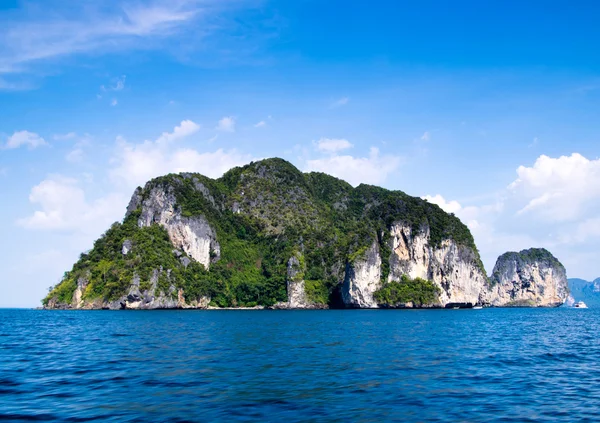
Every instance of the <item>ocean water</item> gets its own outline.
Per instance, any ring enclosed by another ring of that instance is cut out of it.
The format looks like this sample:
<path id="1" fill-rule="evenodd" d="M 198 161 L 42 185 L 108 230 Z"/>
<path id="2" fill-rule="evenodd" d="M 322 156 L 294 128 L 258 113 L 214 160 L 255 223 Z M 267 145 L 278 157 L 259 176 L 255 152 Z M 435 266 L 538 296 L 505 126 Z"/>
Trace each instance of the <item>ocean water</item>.
<path id="1" fill-rule="evenodd" d="M 600 310 L 554 309 L 488 309 L 476 310 L 193 311 L 74 311 L 0 310 L 0 421 L 170 421 L 421 421 L 518 422 L 537 421 L 600 421 Z"/>

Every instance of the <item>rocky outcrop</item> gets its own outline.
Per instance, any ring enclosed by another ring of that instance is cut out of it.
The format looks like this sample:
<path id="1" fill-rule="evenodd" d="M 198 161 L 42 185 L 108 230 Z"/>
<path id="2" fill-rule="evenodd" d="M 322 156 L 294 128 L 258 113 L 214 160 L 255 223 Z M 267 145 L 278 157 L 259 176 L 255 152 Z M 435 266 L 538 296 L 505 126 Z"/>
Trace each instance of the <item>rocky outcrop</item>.
<path id="1" fill-rule="evenodd" d="M 302 257 L 301 253 L 298 253 L 289 259 L 287 269 L 287 284 L 288 302 L 290 308 L 303 308 L 307 306 L 308 302 L 306 297 L 305 288 L 304 275 L 305 269 L 302 261 L 301 264 Z"/>
<path id="2" fill-rule="evenodd" d="M 430 231 L 428 225 L 424 225 L 415 233 L 409 225 L 402 223 L 395 223 L 390 229 L 388 245 L 392 254 L 388 257 L 390 270 L 386 282 L 399 281 L 404 274 L 413 279 L 419 278 L 432 281 L 440 288 L 439 302 L 429 305 L 441 307 L 451 304 L 470 306 L 477 304 L 485 293 L 487 280 L 474 251 L 451 240 L 443 240 L 438 246 L 433 246 L 430 240 Z M 349 307 L 370 308 L 379 307 L 373 295 L 382 285 L 382 258 L 378 242 L 374 241 L 370 247 L 353 262 L 348 264 L 342 288 L 342 296 L 344 304 Z"/>
<path id="3" fill-rule="evenodd" d="M 373 296 L 374 292 L 381 287 L 381 267 L 382 261 L 378 242 L 374 240 L 370 247 L 363 251 L 359 251 L 347 264 L 342 289 L 342 301 L 347 307 L 354 308 L 377 308 L 378 306 Z"/>
<path id="4" fill-rule="evenodd" d="M 123 255 L 127 255 L 131 250 L 133 245 L 131 240 L 127 239 L 123 242 L 121 253 L 122 252 Z"/>
<path id="5" fill-rule="evenodd" d="M 492 306 L 523 306 L 554 307 L 562 305 L 567 299 L 569 295 L 569 291 L 565 268 L 551 253 L 544 249 L 531 249 L 518 252 L 508 252 L 498 258 L 491 277 L 489 290 L 486 299 Z"/>
<path id="6" fill-rule="evenodd" d="M 288 261 L 287 266 L 287 274 L 286 285 L 288 298 L 288 302 L 282 302 L 278 303 L 273 306 L 274 309 L 309 309 L 326 308 L 325 305 L 316 304 L 308 299 L 305 288 L 304 276 L 306 271 L 303 254 L 297 251 Z"/>
<path id="7" fill-rule="evenodd" d="M 480 298 L 485 292 L 487 284 L 487 278 L 475 252 L 471 248 L 460 245 L 449 239 L 444 240 L 437 246 L 432 245 L 429 226 L 424 225 L 417 231 L 413 231 L 409 225 L 402 223 L 397 223 L 392 226 L 390 231 L 392 252 L 390 259 L 390 273 L 387 281 L 400 280 L 402 275 L 408 275 L 411 279 L 420 278 L 432 281 L 440 288 L 439 305 L 444 306 L 449 304 L 474 305 L 480 302 Z"/>
<path id="8" fill-rule="evenodd" d="M 84 305 L 83 296 L 88 285 L 91 275 L 87 272 L 86 275 L 78 278 L 77 281 L 77 286 L 75 290 L 71 304 L 71 308 L 80 308 Z"/>
<path id="9" fill-rule="evenodd" d="M 185 297 L 184 292 L 181 288 L 177 289 L 172 283 L 167 292 L 161 292 L 157 294 L 159 278 L 164 277 L 170 280 L 169 271 L 165 271 L 161 269 L 155 269 L 152 273 L 149 283 L 149 288 L 142 290 L 139 276 L 135 274 L 129 288 L 127 294 L 122 297 L 115 300 L 107 301 L 103 301 L 98 299 L 86 300 L 83 298 L 83 294 L 88 284 L 88 278 L 79 278 L 76 290 L 75 290 L 71 304 L 62 304 L 55 302 L 49 305 L 45 308 L 72 309 L 86 309 L 91 310 L 96 309 L 119 310 L 126 309 L 143 310 L 166 309 L 207 309 L 211 300 L 209 297 L 201 297 L 188 302 Z"/>
<path id="10" fill-rule="evenodd" d="M 160 187 L 155 187 L 150 192 L 147 198 L 140 202 L 141 213 L 137 222 L 140 227 L 149 226 L 153 224 L 159 224 L 165 228 L 174 247 L 181 249 L 188 255 L 209 269 L 211 261 L 217 261 L 220 257 L 220 246 L 217 240 L 216 233 L 204 216 L 200 215 L 190 217 L 182 216 L 181 212 L 177 205 L 175 196 L 171 190 Z M 135 193 L 132 202 L 138 201 Z"/>

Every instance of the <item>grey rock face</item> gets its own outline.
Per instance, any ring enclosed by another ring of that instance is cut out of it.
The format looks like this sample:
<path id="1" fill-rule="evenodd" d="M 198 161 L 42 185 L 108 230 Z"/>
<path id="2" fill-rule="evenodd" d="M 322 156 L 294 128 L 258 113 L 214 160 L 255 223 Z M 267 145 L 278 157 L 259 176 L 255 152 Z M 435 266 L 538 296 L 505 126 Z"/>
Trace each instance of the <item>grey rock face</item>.
<path id="1" fill-rule="evenodd" d="M 569 293 L 568 283 L 565 268 L 551 253 L 544 249 L 531 249 L 518 252 L 510 252 L 500 256 L 495 266 L 490 280 L 491 286 L 487 299 L 493 306 L 524 306 L 555 307 L 561 305 L 567 300 Z"/>
<path id="2" fill-rule="evenodd" d="M 127 216 L 135 211 L 141 206 L 142 200 L 142 193 L 143 191 L 141 187 L 138 187 L 134 192 L 127 207 L 126 216 Z"/>
<path id="3" fill-rule="evenodd" d="M 210 192 L 210 191 L 197 177 L 192 174 L 188 173 L 183 173 L 182 176 L 187 179 L 191 179 L 194 185 L 194 188 L 214 207 L 219 208 L 215 199 Z"/>
<path id="4" fill-rule="evenodd" d="M 306 270 L 303 264 L 303 260 L 302 253 L 298 252 L 288 260 L 287 269 L 287 279 L 286 284 L 288 297 L 288 301 L 278 303 L 273 306 L 274 309 L 324 309 L 328 307 L 323 304 L 316 304 L 309 300 L 305 291 L 305 287 L 304 274 Z"/>
<path id="5" fill-rule="evenodd" d="M 400 280 L 402 275 L 406 275 L 413 279 L 420 278 L 434 282 L 441 290 L 439 297 L 439 306 L 444 306 L 450 303 L 470 304 L 474 305 L 481 302 L 481 296 L 485 294 L 487 287 L 487 277 L 479 265 L 476 254 L 471 248 L 460 245 L 452 240 L 443 240 L 439 245 L 433 246 L 430 240 L 430 230 L 428 226 L 423 226 L 416 234 L 409 225 L 401 223 L 395 223 L 390 230 L 392 246 L 392 255 L 390 259 L 390 274 L 387 281 Z"/>
<path id="6" fill-rule="evenodd" d="M 185 268 L 187 268 L 191 261 L 189 258 L 184 256 L 180 258 L 180 261 Z"/>
<path id="7" fill-rule="evenodd" d="M 353 263 L 347 263 L 345 275 L 342 287 L 342 300 L 347 307 L 356 308 L 377 308 L 378 306 L 373 297 L 374 292 L 378 290 L 381 286 L 381 266 L 382 262 L 380 254 L 379 244 L 375 240 L 371 246 L 367 249 L 362 257 L 358 257 Z"/>
<path id="8" fill-rule="evenodd" d="M 220 256 L 220 246 L 216 237 L 216 233 L 205 218 L 201 215 L 189 217 L 182 216 L 180 210 L 177 206 L 175 196 L 171 190 L 166 191 L 161 187 L 155 187 L 147 198 L 142 203 L 142 210 L 138 222 L 139 227 L 149 226 L 155 223 L 164 227 L 167 231 L 174 247 L 181 249 L 192 258 L 202 264 L 208 269 L 211 262 L 219 260 Z M 215 256 L 211 259 L 211 253 Z"/>
<path id="9" fill-rule="evenodd" d="M 87 273 L 87 274 L 83 276 L 78 278 L 77 282 L 77 286 L 73 294 L 73 298 L 72 300 L 71 307 L 76 309 L 84 307 L 83 295 L 89 283 L 90 277 L 91 279 L 91 274 Z"/>
<path id="10" fill-rule="evenodd" d="M 293 256 L 288 260 L 287 271 L 287 284 L 288 302 L 290 308 L 304 308 L 308 306 L 308 302 L 306 297 L 305 290 L 304 273 L 305 269 L 302 268 L 298 255 L 302 253 L 296 253 L 298 254 Z"/>
<path id="11" fill-rule="evenodd" d="M 127 239 L 123 242 L 122 249 L 122 253 L 123 255 L 127 255 L 131 250 L 133 245 L 131 240 Z"/>
<path id="12" fill-rule="evenodd" d="M 419 278 L 432 281 L 440 288 L 439 302 L 431 306 L 444 306 L 450 303 L 475 304 L 481 302 L 481 296 L 485 294 L 487 285 L 487 278 L 478 264 L 476 253 L 468 247 L 462 246 L 451 240 L 443 240 L 439 245 L 433 246 L 430 241 L 430 231 L 428 226 L 423 227 L 415 234 L 409 225 L 399 222 L 391 226 L 389 246 L 392 252 L 389 258 L 390 270 L 387 282 L 400 280 L 404 274 L 412 279 Z M 382 259 L 378 242 L 375 240 L 365 254 L 347 265 L 344 281 L 342 287 L 342 300 L 347 307 L 371 308 L 378 307 L 373 295 L 382 285 L 382 276 L 381 269 Z"/>

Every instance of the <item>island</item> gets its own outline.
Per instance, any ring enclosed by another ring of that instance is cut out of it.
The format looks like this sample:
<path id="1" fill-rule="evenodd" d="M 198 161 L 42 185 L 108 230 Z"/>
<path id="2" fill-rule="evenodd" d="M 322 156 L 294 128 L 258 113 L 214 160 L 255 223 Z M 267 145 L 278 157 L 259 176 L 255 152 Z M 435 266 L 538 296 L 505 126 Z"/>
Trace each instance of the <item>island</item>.
<path id="1" fill-rule="evenodd" d="M 323 173 L 303 173 L 284 159 L 272 158 L 231 169 L 216 180 L 197 173 L 171 174 L 154 179 L 134 191 L 122 222 L 114 223 L 72 267 L 42 301 L 45 309 L 155 309 L 260 308 L 293 309 L 348 308 L 448 308 L 482 306 L 557 306 L 564 303 L 569 294 L 565 267 L 545 249 L 534 249 L 501 255 L 491 275 L 487 276 L 471 233 L 459 218 L 420 198 L 370 185 L 352 186 L 344 181 Z"/>

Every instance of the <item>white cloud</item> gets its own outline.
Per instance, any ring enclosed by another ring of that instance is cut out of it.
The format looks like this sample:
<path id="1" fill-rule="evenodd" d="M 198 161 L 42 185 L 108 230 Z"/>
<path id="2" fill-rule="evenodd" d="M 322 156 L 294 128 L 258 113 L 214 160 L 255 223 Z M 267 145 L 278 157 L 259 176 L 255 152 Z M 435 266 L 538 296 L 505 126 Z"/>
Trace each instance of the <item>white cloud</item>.
<path id="1" fill-rule="evenodd" d="M 429 131 L 427 131 L 419 138 L 423 141 L 429 141 L 431 137 L 431 135 Z"/>
<path id="2" fill-rule="evenodd" d="M 113 79 L 114 84 L 107 87 L 104 84 L 100 87 L 102 91 L 106 92 L 107 91 L 120 91 L 124 89 L 125 87 L 126 75 L 123 75 L 123 76 Z"/>
<path id="3" fill-rule="evenodd" d="M 265 121 L 261 121 L 257 123 L 253 126 L 256 128 L 266 127 L 264 126 L 266 126 L 266 122 Z"/>
<path id="4" fill-rule="evenodd" d="M 218 177 L 232 167 L 244 164 L 252 160 L 251 156 L 242 154 L 234 150 L 226 151 L 222 149 L 212 152 L 201 152 L 187 148 L 176 148 L 175 141 L 191 135 L 199 130 L 199 126 L 191 120 L 184 120 L 170 132 L 165 132 L 154 141 L 146 141 L 136 144 L 129 143 L 121 138 L 117 139 L 116 151 L 109 164 L 109 176 L 113 184 L 112 191 L 91 201 L 87 200 L 84 188 L 79 180 L 59 175 L 50 176 L 32 188 L 29 199 L 31 203 L 37 206 L 37 210 L 30 216 L 18 220 L 18 225 L 30 229 L 79 232 L 96 236 L 112 222 L 121 218 L 128 199 L 134 187 L 143 184 L 152 178 L 170 173 L 187 172 L 200 172 L 210 177 Z M 82 158 L 85 139 L 75 144 L 74 148 L 65 159 L 76 162 Z M 78 178 L 89 184 L 94 183 L 91 175 L 85 174 Z"/>
<path id="5" fill-rule="evenodd" d="M 84 157 L 84 152 L 82 148 L 75 148 L 66 154 L 65 158 L 68 162 L 75 163 L 80 163 L 83 161 Z"/>
<path id="6" fill-rule="evenodd" d="M 354 147 L 348 140 L 344 139 L 339 139 L 321 138 L 319 141 L 313 142 L 316 147 L 316 149 L 320 151 L 329 153 L 333 153 Z"/>
<path id="7" fill-rule="evenodd" d="M 228 132 L 235 132 L 235 118 L 234 118 L 230 116 L 228 117 L 224 117 L 220 120 L 219 120 L 217 125 L 215 129 L 219 131 Z"/>
<path id="8" fill-rule="evenodd" d="M 438 205 L 441 208 L 448 213 L 453 213 L 455 214 L 460 211 L 462 207 L 459 202 L 454 200 L 452 201 L 446 201 L 442 195 L 438 194 L 434 196 L 428 195 L 421 197 L 430 203 Z"/>
<path id="9" fill-rule="evenodd" d="M 3 148 L 9 149 L 13 149 L 18 148 L 22 146 L 27 146 L 27 148 L 31 150 L 41 146 L 45 146 L 49 144 L 41 137 L 37 133 L 33 133 L 28 131 L 18 131 L 8 138 L 7 142 Z"/>
<path id="10" fill-rule="evenodd" d="M 343 156 L 332 156 L 325 158 L 306 161 L 306 171 L 317 171 L 327 173 L 347 181 L 351 184 L 355 186 L 361 183 L 374 184 L 382 184 L 391 173 L 397 170 L 400 164 L 400 157 L 392 155 L 380 155 L 378 148 L 371 147 L 369 157 L 355 157 L 347 155 Z"/>
<path id="11" fill-rule="evenodd" d="M 174 172 L 199 172 L 210 177 L 218 177 L 232 167 L 244 164 L 252 160 L 250 156 L 239 153 L 235 150 L 227 151 L 220 149 L 214 152 L 201 153 L 192 149 L 179 149 L 172 151 L 150 142 L 139 144 L 130 144 L 122 141 L 114 160 L 116 166 L 110 170 L 111 178 L 117 183 L 121 183 L 131 188 L 140 185 L 155 177 Z"/>
<path id="12" fill-rule="evenodd" d="M 81 136 L 74 132 L 70 132 L 63 135 L 55 135 L 54 138 L 56 140 L 62 140 L 66 141 L 74 140 L 76 141 L 73 145 L 71 150 L 65 155 L 65 160 L 71 163 L 79 163 L 83 162 L 85 155 L 85 150 L 91 145 L 92 137 L 87 133 Z"/>
<path id="13" fill-rule="evenodd" d="M 190 120 L 185 120 L 180 123 L 180 125 L 175 127 L 172 133 L 164 132 L 156 141 L 157 144 L 169 143 L 177 140 L 191 135 L 199 131 L 200 125 Z"/>
<path id="14" fill-rule="evenodd" d="M 335 108 L 343 106 L 348 104 L 350 100 L 350 98 L 348 97 L 343 97 L 333 102 L 330 106 L 330 108 Z"/>
<path id="15" fill-rule="evenodd" d="M 112 106 L 116 106 L 118 104 L 118 100 L 116 99 L 112 99 L 111 103 L 109 104 Z"/>
<path id="16" fill-rule="evenodd" d="M 463 207 L 457 200 L 447 200 L 440 194 L 433 195 L 435 196 L 428 195 L 420 197 L 430 203 L 438 205 L 443 210 L 448 213 L 452 213 L 459 217 L 463 223 L 467 225 L 472 231 L 480 228 L 482 224 L 478 219 L 482 216 L 488 215 L 486 216 L 494 215 L 502 209 L 502 202 L 497 202 L 491 205 L 477 206 L 471 206 Z"/>
<path id="17" fill-rule="evenodd" d="M 49 230 L 64 230 L 96 233 L 101 228 L 105 228 L 113 221 L 122 217 L 124 207 L 127 199 L 121 194 L 112 194 L 91 202 L 86 200 L 84 191 L 77 180 L 54 174 L 32 188 L 29 198 L 30 202 L 40 207 L 31 216 L 18 220 L 17 224 L 28 229 Z M 115 207 L 118 203 L 122 207 Z"/>
<path id="18" fill-rule="evenodd" d="M 591 217 L 589 218 L 577 223 L 574 229 L 561 234 L 560 240 L 565 243 L 584 243 L 590 241 L 597 240 L 600 236 L 600 217 Z"/>
<path id="19" fill-rule="evenodd" d="M 532 167 L 520 166 L 517 170 L 518 178 L 509 187 L 509 191 L 514 195 L 516 202 L 525 203 L 517 213 L 521 215 L 530 214 L 551 222 L 559 222 L 572 220 L 580 218 L 592 208 L 597 210 L 597 206 L 600 205 L 600 159 L 590 160 L 577 153 L 574 153 L 570 156 L 562 156 L 558 158 L 553 158 L 543 155 L 538 158 Z"/>
<path id="20" fill-rule="evenodd" d="M 116 153 L 112 160 L 113 166 L 109 171 L 111 178 L 117 185 L 131 188 L 143 184 L 152 178 L 174 172 L 199 172 L 210 177 L 219 177 L 228 169 L 251 161 L 251 156 L 242 154 L 235 150 L 226 151 L 222 149 L 212 152 L 199 152 L 195 150 L 186 148 L 173 149 L 173 141 L 186 137 L 198 131 L 199 126 L 191 121 L 183 121 L 170 133 L 164 133 L 155 141 L 146 141 L 136 144 L 128 143 L 123 138 L 118 139 Z"/>
<path id="21" fill-rule="evenodd" d="M 440 195 L 424 197 L 429 201 L 439 205 L 447 211 L 455 213 L 471 230 L 488 271 L 491 271 L 497 257 L 507 251 L 518 251 L 525 248 L 542 247 L 549 249 L 556 257 L 564 263 L 570 276 L 580 276 L 590 278 L 598 277 L 600 270 L 591 257 L 600 255 L 600 218 L 597 213 L 600 208 L 600 159 L 589 159 L 577 153 L 555 158 L 542 155 L 531 165 L 517 167 L 518 178 L 499 193 L 475 201 L 479 204 L 466 206 L 457 201 L 449 201 Z M 496 197 L 495 201 L 489 201 L 489 197 Z"/>

